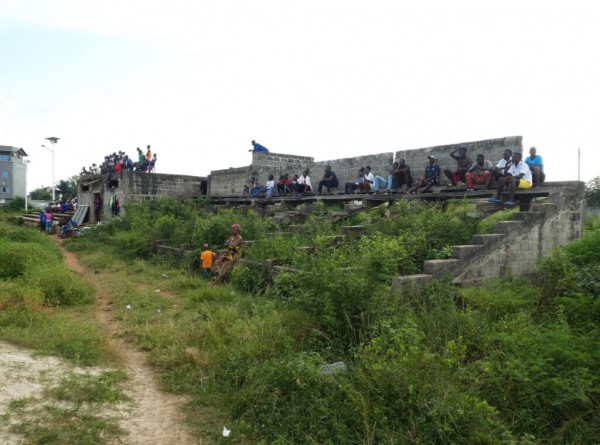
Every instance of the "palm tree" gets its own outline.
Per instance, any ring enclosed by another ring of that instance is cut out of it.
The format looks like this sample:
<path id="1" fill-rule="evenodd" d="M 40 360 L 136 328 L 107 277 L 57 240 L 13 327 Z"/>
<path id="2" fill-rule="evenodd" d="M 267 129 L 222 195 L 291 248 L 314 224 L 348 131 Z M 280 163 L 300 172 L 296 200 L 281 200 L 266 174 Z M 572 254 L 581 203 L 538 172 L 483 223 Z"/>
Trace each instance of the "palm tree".
<path id="1" fill-rule="evenodd" d="M 64 199 L 71 199 L 77 195 L 77 176 L 73 176 L 66 180 L 59 180 L 56 184 L 56 192 L 60 193 Z"/>

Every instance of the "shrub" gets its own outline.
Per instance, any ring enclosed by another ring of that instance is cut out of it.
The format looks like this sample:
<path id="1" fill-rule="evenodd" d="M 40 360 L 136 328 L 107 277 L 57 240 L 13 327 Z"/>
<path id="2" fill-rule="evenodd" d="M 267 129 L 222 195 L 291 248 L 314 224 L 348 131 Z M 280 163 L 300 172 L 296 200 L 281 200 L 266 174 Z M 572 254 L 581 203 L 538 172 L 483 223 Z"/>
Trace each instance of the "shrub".
<path id="1" fill-rule="evenodd" d="M 31 242 L 12 242 L 5 240 L 0 240 L 0 279 L 13 279 L 23 275 L 35 265 L 39 263 L 58 264 L 57 255 L 48 249 L 37 243 Z"/>
<path id="2" fill-rule="evenodd" d="M 88 304 L 93 302 L 93 288 L 84 281 L 72 271 L 56 265 L 51 266 L 45 265 L 40 265 L 35 268 L 32 273 L 25 277 L 27 283 L 40 291 L 43 296 L 44 304 L 48 306 L 73 306 L 83 304 Z"/>

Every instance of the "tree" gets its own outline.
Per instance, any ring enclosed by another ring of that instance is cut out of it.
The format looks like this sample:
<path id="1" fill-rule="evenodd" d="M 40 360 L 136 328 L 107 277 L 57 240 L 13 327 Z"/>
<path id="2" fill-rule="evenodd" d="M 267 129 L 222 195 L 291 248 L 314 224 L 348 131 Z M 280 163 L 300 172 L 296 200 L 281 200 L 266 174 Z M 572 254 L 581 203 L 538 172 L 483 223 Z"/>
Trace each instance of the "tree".
<path id="1" fill-rule="evenodd" d="M 52 197 L 51 191 L 50 193 L 47 189 L 48 188 L 40 188 L 30 192 L 30 198 L 33 200 L 50 201 Z"/>
<path id="2" fill-rule="evenodd" d="M 56 192 L 63 195 L 61 196 L 65 199 L 69 199 L 75 197 L 77 194 L 77 180 L 78 176 L 73 176 L 66 180 L 61 180 L 57 182 L 56 187 Z"/>
<path id="3" fill-rule="evenodd" d="M 600 175 L 591 180 L 586 184 L 585 191 L 585 195 L 586 201 L 588 206 L 600 207 Z"/>

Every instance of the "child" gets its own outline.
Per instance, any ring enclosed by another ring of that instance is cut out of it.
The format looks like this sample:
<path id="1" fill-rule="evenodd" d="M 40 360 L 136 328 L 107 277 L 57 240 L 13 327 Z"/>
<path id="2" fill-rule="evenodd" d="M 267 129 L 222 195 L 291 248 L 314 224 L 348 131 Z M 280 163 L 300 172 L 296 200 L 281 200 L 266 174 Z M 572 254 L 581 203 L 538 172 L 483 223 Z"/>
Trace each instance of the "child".
<path id="1" fill-rule="evenodd" d="M 202 248 L 202 252 L 200 256 L 202 262 L 202 266 L 203 274 L 206 278 L 210 277 L 215 253 L 209 250 L 208 244 L 203 244 Z"/>

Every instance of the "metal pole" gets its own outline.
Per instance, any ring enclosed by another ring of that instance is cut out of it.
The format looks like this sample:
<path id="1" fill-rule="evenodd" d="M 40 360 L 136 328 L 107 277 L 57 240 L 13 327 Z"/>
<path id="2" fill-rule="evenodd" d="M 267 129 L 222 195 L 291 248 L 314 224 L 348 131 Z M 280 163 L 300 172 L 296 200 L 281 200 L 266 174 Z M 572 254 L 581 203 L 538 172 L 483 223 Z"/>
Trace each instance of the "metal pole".
<path id="1" fill-rule="evenodd" d="M 55 171 L 55 154 L 54 149 L 55 151 L 55 145 L 60 138 L 54 137 L 49 137 L 45 139 L 49 141 L 50 141 L 52 145 L 52 183 L 53 181 L 52 188 L 52 198 L 53 204 L 55 201 L 55 179 L 54 175 Z M 48 147 L 43 146 L 46 148 Z"/>
<path id="2" fill-rule="evenodd" d="M 580 175 L 581 157 L 581 151 L 579 147 L 578 150 L 578 181 L 580 181 Z"/>

